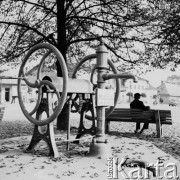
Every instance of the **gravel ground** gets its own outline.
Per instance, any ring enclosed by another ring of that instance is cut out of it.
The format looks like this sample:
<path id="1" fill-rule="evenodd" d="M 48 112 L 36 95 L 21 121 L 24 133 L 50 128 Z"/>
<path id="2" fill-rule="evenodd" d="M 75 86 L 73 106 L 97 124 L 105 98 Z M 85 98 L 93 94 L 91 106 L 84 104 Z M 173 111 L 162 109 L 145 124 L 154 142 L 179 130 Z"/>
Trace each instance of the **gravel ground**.
<path id="1" fill-rule="evenodd" d="M 154 124 L 150 124 L 149 127 L 149 129 L 144 132 L 144 133 L 140 135 L 136 135 L 133 133 L 135 128 L 135 124 L 133 123 L 119 123 L 119 125 L 115 124 L 112 123 L 111 128 L 111 133 L 115 134 L 122 137 L 135 138 L 136 136 L 136 138 L 148 141 L 152 143 L 157 147 L 163 151 L 171 155 L 180 161 L 180 150 L 179 152 L 180 146 L 180 124 L 178 123 L 173 123 L 173 125 L 163 125 L 163 137 L 161 138 L 156 138 L 156 127 Z"/>
<path id="2" fill-rule="evenodd" d="M 163 125 L 163 136 L 161 139 L 157 138 L 155 133 L 156 131 L 154 123 L 149 125 L 149 129 L 142 134 L 141 135 L 137 135 L 133 133 L 135 128 L 135 124 L 133 123 L 113 122 L 111 122 L 110 129 L 110 134 L 119 137 L 135 138 L 144 140 L 148 141 L 152 143 L 160 149 L 165 152 L 171 155 L 180 161 L 180 150 L 179 152 L 180 146 L 180 124 L 178 123 L 173 123 L 173 125 Z M 27 121 L 2 121 L 0 125 L 0 139 L 2 139 L 21 136 L 31 135 L 33 132 L 33 125 Z M 76 121 L 73 121 L 73 126 L 78 126 L 78 120 L 74 120 Z"/>

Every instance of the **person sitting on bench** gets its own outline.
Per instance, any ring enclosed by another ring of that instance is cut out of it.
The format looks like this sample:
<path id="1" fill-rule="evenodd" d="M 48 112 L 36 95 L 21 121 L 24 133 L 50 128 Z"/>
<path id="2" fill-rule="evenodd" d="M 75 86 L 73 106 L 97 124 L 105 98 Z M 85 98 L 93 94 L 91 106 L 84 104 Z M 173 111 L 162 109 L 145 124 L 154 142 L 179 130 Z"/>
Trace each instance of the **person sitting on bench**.
<path id="1" fill-rule="evenodd" d="M 151 108 L 149 106 L 145 106 L 143 102 L 139 100 L 141 96 L 139 93 L 135 93 L 134 95 L 134 99 L 130 104 L 130 108 L 146 110 L 148 110 Z M 140 134 L 145 130 L 143 129 L 148 129 L 149 124 L 148 123 L 144 123 L 144 124 L 141 130 L 140 129 L 140 123 L 136 123 L 136 128 L 135 133 L 138 133 L 139 129 L 141 131 L 139 132 Z"/>

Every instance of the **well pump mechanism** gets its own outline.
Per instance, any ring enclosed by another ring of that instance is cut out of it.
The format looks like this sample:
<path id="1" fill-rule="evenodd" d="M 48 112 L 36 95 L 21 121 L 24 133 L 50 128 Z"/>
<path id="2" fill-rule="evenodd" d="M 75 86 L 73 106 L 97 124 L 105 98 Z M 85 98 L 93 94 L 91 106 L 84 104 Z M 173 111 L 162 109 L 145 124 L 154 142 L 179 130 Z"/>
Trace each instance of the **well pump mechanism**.
<path id="1" fill-rule="evenodd" d="M 96 135 L 93 139 L 92 143 L 91 143 L 89 155 L 92 156 L 97 156 L 106 157 L 110 157 L 110 149 L 105 133 L 105 120 L 106 116 L 105 113 L 105 109 L 107 106 L 107 104 L 98 103 L 98 102 L 100 98 L 98 100 L 98 91 L 100 91 L 99 95 L 104 93 L 107 97 L 108 96 L 109 92 L 106 88 L 106 80 L 113 79 L 121 79 L 119 78 L 133 79 L 135 83 L 137 81 L 134 75 L 129 73 L 115 74 L 107 74 L 108 60 L 108 52 L 101 38 L 100 43 L 100 44 L 97 49 L 96 54 L 97 60 L 96 64 L 97 74 L 97 87 L 96 96 L 97 102 L 96 106 L 97 124 Z M 112 93 L 109 99 L 112 99 L 114 100 L 113 94 Z M 102 97 L 101 101 L 103 101 L 103 98 L 107 98 L 106 97 Z M 118 96 L 116 98 L 120 96 L 118 94 Z M 112 98 L 111 97 L 111 96 L 112 94 Z M 117 98 L 116 101 L 117 103 Z"/>

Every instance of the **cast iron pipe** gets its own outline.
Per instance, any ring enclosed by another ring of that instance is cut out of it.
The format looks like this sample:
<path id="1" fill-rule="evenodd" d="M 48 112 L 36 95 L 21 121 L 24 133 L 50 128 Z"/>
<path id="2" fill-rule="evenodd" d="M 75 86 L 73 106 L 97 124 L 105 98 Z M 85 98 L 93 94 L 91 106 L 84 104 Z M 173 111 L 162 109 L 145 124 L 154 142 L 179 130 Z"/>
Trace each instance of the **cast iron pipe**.
<path id="1" fill-rule="evenodd" d="M 138 82 L 137 79 L 133 74 L 129 73 L 123 73 L 119 74 L 103 74 L 102 77 L 104 80 L 115 79 L 121 78 L 122 79 L 133 79 L 133 80 L 135 83 Z"/>

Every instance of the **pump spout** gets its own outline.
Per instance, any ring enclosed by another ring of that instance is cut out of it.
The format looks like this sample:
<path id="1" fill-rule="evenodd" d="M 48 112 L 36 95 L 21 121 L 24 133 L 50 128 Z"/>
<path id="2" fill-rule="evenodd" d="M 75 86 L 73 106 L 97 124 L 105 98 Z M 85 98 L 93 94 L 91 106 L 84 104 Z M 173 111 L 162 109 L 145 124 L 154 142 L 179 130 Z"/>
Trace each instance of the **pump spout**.
<path id="1" fill-rule="evenodd" d="M 102 78 L 105 80 L 114 79 L 119 79 L 117 78 L 126 79 L 133 79 L 133 83 L 134 81 L 135 83 L 139 81 L 137 79 L 133 74 L 129 73 L 123 73 L 119 74 L 103 74 Z"/>

